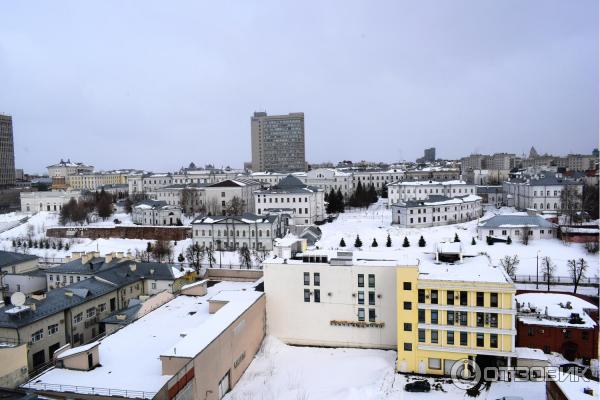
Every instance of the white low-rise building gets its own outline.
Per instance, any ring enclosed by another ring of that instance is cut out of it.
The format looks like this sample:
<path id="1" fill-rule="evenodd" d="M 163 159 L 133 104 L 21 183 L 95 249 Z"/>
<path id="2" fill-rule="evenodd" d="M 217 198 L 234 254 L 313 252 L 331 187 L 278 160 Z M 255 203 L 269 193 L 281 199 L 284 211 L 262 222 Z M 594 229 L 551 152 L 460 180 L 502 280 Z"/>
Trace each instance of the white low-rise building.
<path id="1" fill-rule="evenodd" d="M 314 223 L 324 221 L 326 217 L 324 201 L 324 190 L 313 186 L 308 186 L 292 175 L 288 175 L 285 179 L 281 180 L 278 184 L 269 189 L 256 190 L 254 193 L 254 206 L 257 214 L 261 215 L 268 214 L 273 210 L 289 209 L 293 209 L 294 220 L 296 225 L 305 225 Z"/>
<path id="2" fill-rule="evenodd" d="M 352 194 L 353 188 L 353 177 L 351 173 L 345 172 L 331 168 L 318 168 L 307 172 L 305 182 L 307 185 L 317 187 L 323 189 L 325 193 L 329 193 L 332 188 L 336 193 L 339 189 L 344 197 L 348 197 Z"/>
<path id="3" fill-rule="evenodd" d="M 497 215 L 479 224 L 477 230 L 479 239 L 482 240 L 488 236 L 496 238 L 501 238 L 506 240 L 509 236 L 513 240 L 523 240 L 523 236 L 527 234 L 529 239 L 550 239 L 556 237 L 557 230 L 557 226 L 538 215 L 508 214 L 503 215 Z"/>
<path id="4" fill-rule="evenodd" d="M 430 195 L 427 199 L 421 200 L 409 200 L 396 203 L 392 205 L 392 223 L 408 228 L 420 228 L 460 223 L 470 221 L 478 218 L 482 216 L 481 197 L 474 195 L 470 195 L 450 198 L 445 196 Z"/>
<path id="5" fill-rule="evenodd" d="M 72 191 L 55 190 L 51 191 L 20 192 L 21 211 L 30 213 L 31 212 L 45 211 L 60 212 L 63 205 L 72 199 L 78 200 L 82 198 L 82 193 L 79 191 Z"/>
<path id="6" fill-rule="evenodd" d="M 133 223 L 143 225 L 166 226 L 181 224 L 181 208 L 177 206 L 168 205 L 165 201 L 145 200 L 133 206 L 132 213 L 132 219 Z"/>
<path id="7" fill-rule="evenodd" d="M 254 212 L 255 208 L 253 193 L 261 188 L 260 182 L 244 178 L 237 178 L 235 179 L 229 179 L 208 185 L 204 188 L 206 205 L 209 213 L 216 214 L 227 214 L 235 197 L 242 202 L 242 212 Z"/>
<path id="8" fill-rule="evenodd" d="M 195 219 L 192 223 L 192 237 L 194 242 L 200 246 L 226 250 L 236 250 L 244 246 L 252 250 L 258 250 L 269 251 L 273 249 L 273 244 L 276 239 L 282 237 L 286 234 L 291 217 L 278 214 L 260 215 L 246 213 L 239 216 L 208 216 Z"/>
<path id="9" fill-rule="evenodd" d="M 439 181 L 408 181 L 392 183 L 388 185 L 388 203 L 390 206 L 400 201 L 419 200 L 423 200 L 432 195 L 451 197 L 463 196 L 476 194 L 476 187 L 463 181 L 456 180 L 437 182 Z"/>
<path id="10" fill-rule="evenodd" d="M 567 187 L 573 190 L 577 197 L 581 198 L 583 191 L 583 183 L 574 180 L 561 177 L 553 172 L 544 171 L 533 175 L 526 175 L 503 182 L 503 190 L 507 206 L 513 206 L 519 209 L 531 209 L 543 211 L 558 211 L 562 211 L 561 194 Z"/>

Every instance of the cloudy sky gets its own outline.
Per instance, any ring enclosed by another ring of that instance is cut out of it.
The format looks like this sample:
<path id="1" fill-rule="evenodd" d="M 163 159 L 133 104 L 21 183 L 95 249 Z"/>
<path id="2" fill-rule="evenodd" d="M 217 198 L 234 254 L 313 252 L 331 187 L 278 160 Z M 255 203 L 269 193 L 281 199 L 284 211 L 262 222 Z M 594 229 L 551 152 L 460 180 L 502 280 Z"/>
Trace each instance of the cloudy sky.
<path id="1" fill-rule="evenodd" d="M 575 152 L 588 153 L 598 145 L 599 116 L 598 81 L 598 4 L 597 0 L 347 1 L 120 1 L 3 1 L 0 28 L 0 113 L 13 115 L 17 166 L 33 173 L 62 158 L 91 163 L 100 169 L 141 168 L 157 171 L 172 170 L 189 163 L 240 166 L 250 159 L 250 117 L 256 109 L 272 114 L 305 111 L 306 155 L 309 162 L 349 160 L 415 160 L 425 147 L 436 146 L 439 158 L 455 158 L 474 152 L 525 152 L 533 143 L 539 152 L 560 153 Z"/>

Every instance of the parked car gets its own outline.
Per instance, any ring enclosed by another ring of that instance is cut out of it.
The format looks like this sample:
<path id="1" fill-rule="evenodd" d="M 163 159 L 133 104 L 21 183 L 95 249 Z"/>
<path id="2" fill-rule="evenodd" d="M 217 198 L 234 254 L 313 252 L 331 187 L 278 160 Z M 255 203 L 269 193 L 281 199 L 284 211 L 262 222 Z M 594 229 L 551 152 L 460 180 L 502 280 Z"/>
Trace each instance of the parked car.
<path id="1" fill-rule="evenodd" d="M 418 380 L 408 383 L 404 386 L 404 390 L 408 392 L 428 392 L 431 390 L 431 386 L 429 382 L 426 380 Z"/>

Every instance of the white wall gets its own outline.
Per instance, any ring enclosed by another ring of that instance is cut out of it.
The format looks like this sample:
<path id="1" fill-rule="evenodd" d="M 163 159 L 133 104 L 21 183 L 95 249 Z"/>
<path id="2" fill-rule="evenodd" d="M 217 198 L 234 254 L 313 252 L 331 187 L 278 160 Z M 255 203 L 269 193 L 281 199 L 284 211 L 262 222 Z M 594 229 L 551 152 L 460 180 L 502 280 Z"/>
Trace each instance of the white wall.
<path id="1" fill-rule="evenodd" d="M 265 263 L 263 267 L 267 305 L 267 331 L 287 343 L 306 345 L 339 346 L 395 349 L 397 341 L 396 332 L 396 290 L 395 267 L 343 266 L 334 266 L 327 264 L 304 263 L 298 264 L 279 264 Z M 384 328 L 366 327 L 336 326 L 331 325 L 331 320 L 358 321 L 358 308 L 365 308 L 365 322 L 369 321 L 368 308 L 376 309 L 376 322 L 385 322 Z M 375 274 L 375 306 L 368 306 L 368 274 Z M 315 304 L 313 295 L 310 302 L 304 302 L 304 291 L 307 287 L 312 291 L 319 288 L 322 302 Z M 357 296 L 353 297 L 359 290 L 365 292 L 365 305 L 359 305 Z M 359 289 L 357 285 L 358 274 L 365 274 L 365 287 Z M 310 286 L 304 286 L 304 272 L 310 272 Z M 320 286 L 314 286 L 314 272 L 320 273 Z"/>

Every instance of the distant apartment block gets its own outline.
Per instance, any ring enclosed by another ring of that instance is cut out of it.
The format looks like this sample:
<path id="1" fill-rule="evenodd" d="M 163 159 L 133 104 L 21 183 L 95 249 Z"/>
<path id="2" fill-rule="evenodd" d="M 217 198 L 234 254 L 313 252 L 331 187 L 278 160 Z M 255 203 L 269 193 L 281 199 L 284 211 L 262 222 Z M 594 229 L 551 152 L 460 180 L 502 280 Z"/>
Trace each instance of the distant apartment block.
<path id="1" fill-rule="evenodd" d="M 251 120 L 252 171 L 268 171 L 285 172 L 306 171 L 305 148 L 304 113 L 291 113 L 287 115 L 280 115 L 268 116 L 266 112 L 255 112 Z"/>
<path id="2" fill-rule="evenodd" d="M 424 156 L 415 160 L 419 163 L 421 163 L 434 162 L 436 159 L 436 149 L 435 147 L 431 147 L 424 150 Z"/>
<path id="3" fill-rule="evenodd" d="M 59 163 L 47 166 L 48 174 L 49 177 L 52 181 L 52 189 L 66 189 L 68 186 L 67 178 L 69 175 L 80 174 L 90 174 L 94 172 L 94 167 L 77 162 L 73 162 L 69 159 L 65 162 L 62 158 Z"/>
<path id="4" fill-rule="evenodd" d="M 11 116 L 0 114 L 0 188 L 14 186 L 15 182 L 15 173 L 14 150 L 12 119 Z"/>

